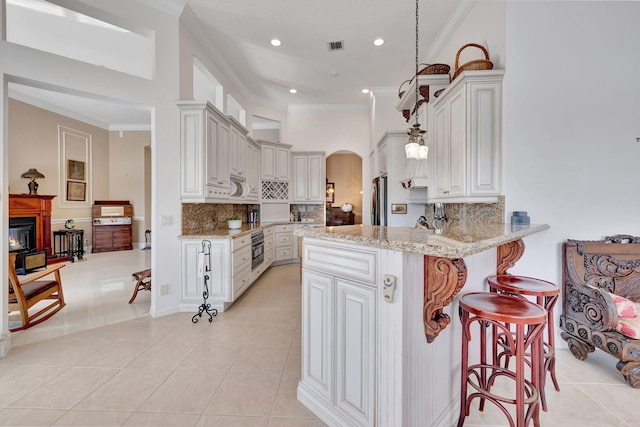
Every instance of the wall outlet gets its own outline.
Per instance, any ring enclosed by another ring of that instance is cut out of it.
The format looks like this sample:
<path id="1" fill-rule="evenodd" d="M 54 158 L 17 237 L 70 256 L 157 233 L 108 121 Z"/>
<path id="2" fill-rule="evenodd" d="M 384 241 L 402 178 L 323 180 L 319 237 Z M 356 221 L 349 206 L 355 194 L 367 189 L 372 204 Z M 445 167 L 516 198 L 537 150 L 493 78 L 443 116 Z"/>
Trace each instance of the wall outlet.
<path id="1" fill-rule="evenodd" d="M 164 284 L 160 286 L 160 295 L 163 296 L 167 296 L 169 293 L 169 284 Z"/>
<path id="2" fill-rule="evenodd" d="M 88 246 L 88 239 L 85 239 L 84 242 L 84 246 Z"/>

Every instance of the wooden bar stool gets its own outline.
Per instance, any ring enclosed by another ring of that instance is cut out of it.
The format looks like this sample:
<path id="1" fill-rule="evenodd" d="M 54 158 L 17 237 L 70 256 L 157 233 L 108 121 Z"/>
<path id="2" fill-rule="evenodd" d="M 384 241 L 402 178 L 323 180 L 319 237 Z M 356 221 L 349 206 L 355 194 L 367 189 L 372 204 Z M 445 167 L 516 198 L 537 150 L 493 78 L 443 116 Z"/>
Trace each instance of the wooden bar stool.
<path id="1" fill-rule="evenodd" d="M 511 426 L 523 427 L 533 420 L 534 426 L 539 426 L 539 394 L 541 366 L 543 362 L 542 335 L 547 316 L 546 309 L 523 298 L 491 292 L 476 292 L 462 295 L 459 299 L 460 315 L 462 326 L 462 354 L 461 397 L 458 427 L 463 426 L 465 417 L 469 415 L 471 402 L 476 398 L 480 399 L 480 411 L 484 410 L 484 400 L 494 403 L 506 416 Z M 488 363 L 487 332 L 493 329 L 488 326 L 495 327 L 504 337 L 504 345 L 508 347 L 511 356 L 515 358 L 515 369 L 511 370 L 494 363 Z M 480 348 L 479 363 L 469 365 L 469 343 L 472 337 L 471 330 L 475 321 L 479 328 Z M 515 396 L 505 396 L 497 394 L 492 388 L 497 380 L 502 378 L 511 379 L 515 384 Z M 515 422 L 505 405 L 515 404 Z M 526 378 L 527 355 L 530 355 L 529 379 Z M 468 386 L 475 390 L 467 396 Z M 515 327 L 515 332 L 511 332 L 511 327 Z"/>
<path id="2" fill-rule="evenodd" d="M 147 269 L 133 273 L 132 274 L 132 279 L 136 281 L 134 286 L 134 290 L 132 296 L 129 301 L 129 305 L 136 299 L 138 292 L 142 290 L 151 291 L 151 269 Z"/>
<path id="3" fill-rule="evenodd" d="M 540 279 L 523 276 L 505 274 L 492 276 L 488 278 L 488 283 L 491 290 L 515 296 L 529 297 L 535 297 L 536 303 L 544 307 L 547 312 L 547 319 L 546 338 L 543 339 L 544 353 L 544 363 L 542 367 L 541 378 L 541 399 L 543 411 L 547 411 L 547 404 L 545 394 L 546 373 L 549 372 L 556 391 L 560 391 L 555 372 L 555 353 L 554 308 L 559 296 L 559 288 L 553 283 Z M 506 357 L 505 364 L 508 364 L 509 356 L 508 351 L 503 354 Z"/>

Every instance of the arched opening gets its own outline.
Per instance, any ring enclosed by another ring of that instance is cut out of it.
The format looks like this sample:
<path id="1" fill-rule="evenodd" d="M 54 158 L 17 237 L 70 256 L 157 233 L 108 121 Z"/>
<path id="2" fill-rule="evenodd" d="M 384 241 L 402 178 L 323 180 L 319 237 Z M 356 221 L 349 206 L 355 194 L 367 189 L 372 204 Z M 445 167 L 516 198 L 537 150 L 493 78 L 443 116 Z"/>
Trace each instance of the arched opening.
<path id="1" fill-rule="evenodd" d="M 327 201 L 327 213 L 332 209 L 338 209 L 345 204 L 350 204 L 353 206 L 354 224 L 362 224 L 363 208 L 363 200 L 362 175 L 363 171 L 362 158 L 358 155 L 349 151 L 337 151 L 326 158 L 326 174 L 328 183 L 333 183 L 333 202 Z"/>

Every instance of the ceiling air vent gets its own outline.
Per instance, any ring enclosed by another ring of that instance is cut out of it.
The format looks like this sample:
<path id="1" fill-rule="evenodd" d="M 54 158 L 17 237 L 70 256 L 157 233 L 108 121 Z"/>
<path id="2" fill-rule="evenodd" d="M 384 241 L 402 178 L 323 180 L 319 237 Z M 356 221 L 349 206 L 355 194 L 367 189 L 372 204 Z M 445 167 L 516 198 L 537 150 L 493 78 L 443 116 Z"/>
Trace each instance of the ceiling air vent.
<path id="1" fill-rule="evenodd" d="M 328 45 L 329 51 L 344 50 L 344 41 L 330 41 L 332 42 L 328 42 Z"/>

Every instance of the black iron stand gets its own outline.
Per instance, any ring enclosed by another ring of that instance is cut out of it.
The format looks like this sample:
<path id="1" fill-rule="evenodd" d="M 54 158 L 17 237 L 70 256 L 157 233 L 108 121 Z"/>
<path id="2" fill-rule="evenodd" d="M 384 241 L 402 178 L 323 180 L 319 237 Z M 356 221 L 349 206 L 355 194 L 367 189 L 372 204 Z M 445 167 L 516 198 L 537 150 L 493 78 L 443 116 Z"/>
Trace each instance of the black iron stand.
<path id="1" fill-rule="evenodd" d="M 210 307 L 212 306 L 207 301 L 209 294 L 208 283 L 210 279 L 209 275 L 211 262 L 210 258 L 211 254 L 210 253 L 211 243 L 206 240 L 202 240 L 202 252 L 206 261 L 204 262 L 202 266 L 198 265 L 198 269 L 202 268 L 203 270 L 204 285 L 203 298 L 203 303 L 200 305 L 199 310 L 192 318 L 192 323 L 197 323 L 205 311 L 209 318 L 209 322 L 213 323 L 213 317 L 217 316 L 218 310 Z"/>

